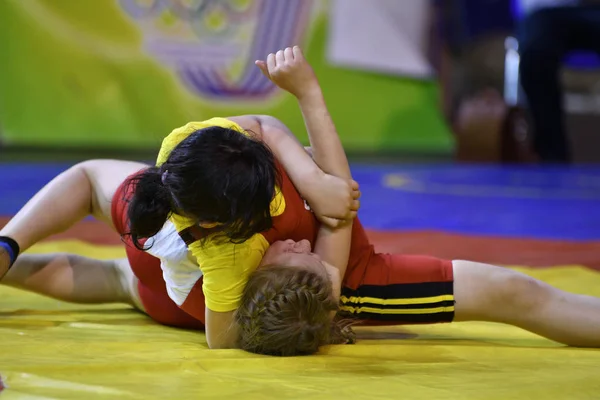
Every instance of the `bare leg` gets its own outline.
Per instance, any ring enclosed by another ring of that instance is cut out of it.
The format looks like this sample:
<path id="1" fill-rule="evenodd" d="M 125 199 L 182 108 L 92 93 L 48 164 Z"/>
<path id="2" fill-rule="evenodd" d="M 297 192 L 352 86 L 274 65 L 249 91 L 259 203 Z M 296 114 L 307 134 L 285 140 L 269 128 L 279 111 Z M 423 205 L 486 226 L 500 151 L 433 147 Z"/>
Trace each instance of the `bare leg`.
<path id="1" fill-rule="evenodd" d="M 568 293 L 521 273 L 505 268 L 465 261 L 454 261 L 455 295 L 456 302 L 455 321 L 485 321 L 505 323 L 517 326 L 550 339 L 567 345 L 581 347 L 600 347 L 600 298 Z"/>
<path id="2" fill-rule="evenodd" d="M 25 254 L 18 258 L 15 264 L 2 280 L 0 284 L 22 289 L 64 301 L 76 303 L 98 304 L 111 303 L 127 303 L 143 311 L 137 288 L 138 280 L 134 275 L 126 259 L 114 260 L 96 260 L 69 254 L 47 254 L 37 255 Z"/>
<path id="3" fill-rule="evenodd" d="M 64 231 L 88 215 L 92 215 L 98 219 L 112 226 L 110 207 L 113 195 L 121 183 L 130 175 L 145 167 L 144 164 L 134 162 L 110 160 L 93 160 L 78 164 L 56 177 L 34 196 L 0 232 L 0 236 L 9 236 L 19 244 L 22 252 L 26 250 L 34 244 L 53 234 L 59 233 Z M 8 268 L 8 255 L 0 247 L 0 278 Z"/>

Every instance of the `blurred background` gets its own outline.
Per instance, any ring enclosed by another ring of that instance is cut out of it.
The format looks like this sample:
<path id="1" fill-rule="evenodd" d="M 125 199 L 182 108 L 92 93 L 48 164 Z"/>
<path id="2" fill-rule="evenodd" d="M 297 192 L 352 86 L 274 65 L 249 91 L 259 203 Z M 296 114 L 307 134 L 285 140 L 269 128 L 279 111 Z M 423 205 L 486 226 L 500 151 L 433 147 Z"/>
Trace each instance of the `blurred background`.
<path id="1" fill-rule="evenodd" d="M 370 0 L 106 0 L 91 2 L 64 0 L 7 0 L 0 2 L 0 143 L 0 160 L 72 158 L 119 155 L 129 158 L 152 159 L 163 135 L 186 122 L 220 116 L 254 113 L 270 114 L 282 119 L 306 142 L 302 119 L 293 98 L 270 85 L 254 66 L 253 61 L 286 46 L 297 44 L 303 46 L 319 77 L 344 144 L 350 156 L 398 160 L 437 160 L 529 162 L 545 161 L 532 144 L 537 124 L 520 86 L 518 29 L 524 19 L 541 8 L 574 7 L 571 0 Z M 594 52 L 589 60 L 561 63 L 560 89 L 564 88 L 565 124 L 570 162 L 599 162 L 598 101 L 599 78 Z M 542 62 L 533 68 L 545 69 L 549 63 Z"/>

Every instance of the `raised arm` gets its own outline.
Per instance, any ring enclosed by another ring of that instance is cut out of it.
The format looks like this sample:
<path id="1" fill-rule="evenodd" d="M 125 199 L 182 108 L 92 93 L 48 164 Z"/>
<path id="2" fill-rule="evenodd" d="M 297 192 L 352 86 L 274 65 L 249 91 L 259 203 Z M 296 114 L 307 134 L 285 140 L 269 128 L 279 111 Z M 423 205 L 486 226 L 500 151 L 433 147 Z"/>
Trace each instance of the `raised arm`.
<path id="1" fill-rule="evenodd" d="M 351 174 L 347 159 L 336 130 L 325 103 L 320 86 L 312 68 L 305 59 L 299 47 L 281 50 L 275 54 L 270 54 L 266 61 L 257 61 L 257 64 L 265 75 L 276 84 L 296 97 L 303 115 L 311 143 L 314 160 L 322 170 L 337 177 L 350 180 Z M 339 229 L 332 229 L 322 224 L 313 250 L 327 262 L 338 268 L 343 276 L 347 266 L 351 241 L 352 221 L 348 220 Z M 354 208 L 358 209 L 359 205 L 358 199 L 354 199 Z"/>

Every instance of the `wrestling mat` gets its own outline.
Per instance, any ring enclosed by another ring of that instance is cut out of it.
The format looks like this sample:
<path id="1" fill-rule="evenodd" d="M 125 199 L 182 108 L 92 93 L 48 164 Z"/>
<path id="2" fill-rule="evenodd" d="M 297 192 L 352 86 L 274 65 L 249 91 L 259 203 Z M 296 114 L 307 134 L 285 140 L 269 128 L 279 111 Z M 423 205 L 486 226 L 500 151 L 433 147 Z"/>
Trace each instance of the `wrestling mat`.
<path id="1" fill-rule="evenodd" d="M 488 323 L 461 323 L 432 326 L 357 328 L 359 339 L 356 345 L 330 346 L 317 356 L 284 359 L 258 356 L 232 350 L 209 351 L 202 333 L 163 327 L 125 306 L 71 305 L 0 286 L 0 375 L 6 388 L 0 395 L 0 399 L 114 399 L 191 398 L 214 399 L 340 399 L 600 399 L 600 349 L 569 349 L 516 328 Z M 475 259 L 514 267 L 568 291 L 600 296 L 600 235 L 600 168 L 576 168 L 417 166 L 354 165 L 353 170 L 363 192 L 362 218 L 379 250 L 431 254 L 442 257 Z M 118 238 L 92 221 L 85 221 L 70 231 L 36 246 L 31 252 L 72 252 L 92 257 L 107 258 L 124 256 Z M 0 215 L 10 216 L 39 188 L 66 165 L 0 165 Z"/>

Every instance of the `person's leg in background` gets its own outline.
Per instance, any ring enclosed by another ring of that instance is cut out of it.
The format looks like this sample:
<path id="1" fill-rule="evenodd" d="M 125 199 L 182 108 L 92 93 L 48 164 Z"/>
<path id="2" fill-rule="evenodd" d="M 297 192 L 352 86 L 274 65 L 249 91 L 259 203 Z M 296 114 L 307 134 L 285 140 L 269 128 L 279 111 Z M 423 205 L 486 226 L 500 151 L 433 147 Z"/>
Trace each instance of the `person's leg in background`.
<path id="1" fill-rule="evenodd" d="M 584 7 L 557 7 L 541 9 L 526 17 L 521 23 L 519 35 L 519 45 L 521 57 L 520 68 L 521 84 L 526 95 L 533 119 L 534 127 L 534 148 L 543 162 L 569 162 L 571 158 L 566 130 L 562 91 L 559 72 L 565 56 L 572 50 L 598 50 L 600 46 L 600 7 L 594 6 Z"/>
<path id="2" fill-rule="evenodd" d="M 541 160 L 545 162 L 569 162 L 569 152 L 567 138 L 565 131 L 561 88 L 559 72 L 563 58 L 567 51 L 566 40 L 568 26 L 564 25 L 564 8 L 549 8 L 535 12 L 524 19 L 521 23 L 519 35 L 519 47 L 521 56 L 520 67 L 520 77 L 522 87 L 526 95 L 534 126 L 533 145 Z"/>

